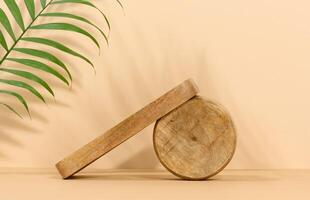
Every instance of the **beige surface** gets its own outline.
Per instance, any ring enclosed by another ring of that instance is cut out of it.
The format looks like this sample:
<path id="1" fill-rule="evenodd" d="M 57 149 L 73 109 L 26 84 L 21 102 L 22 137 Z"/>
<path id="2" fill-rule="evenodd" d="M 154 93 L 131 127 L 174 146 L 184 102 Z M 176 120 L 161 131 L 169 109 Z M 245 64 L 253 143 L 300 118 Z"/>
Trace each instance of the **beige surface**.
<path id="1" fill-rule="evenodd" d="M 95 75 L 90 67 L 79 59 L 69 58 L 67 63 L 71 66 L 74 78 L 72 89 L 63 88 L 55 79 L 48 79 L 56 88 L 56 100 L 48 99 L 49 105 L 45 106 L 32 98 L 33 120 L 26 119 L 22 121 L 11 115 L 4 109 L 0 108 L 0 166 L 51 167 L 59 160 L 119 122 L 146 104 L 188 77 L 193 77 L 201 90 L 201 95 L 215 100 L 224 105 L 232 115 L 238 131 L 238 144 L 235 156 L 228 168 L 310 168 L 309 150 L 310 132 L 309 120 L 310 106 L 310 61 L 309 57 L 310 47 L 310 0 L 285 1 L 281 0 L 264 1 L 228 0 L 124 0 L 126 15 L 110 0 L 93 0 L 97 5 L 105 10 L 111 19 L 111 39 L 109 48 L 103 47 L 102 53 L 99 57 L 96 51 L 91 50 L 96 48 L 85 37 L 78 37 L 78 43 L 74 41 L 71 35 L 54 33 L 46 34 L 58 39 L 64 37 L 65 44 L 72 43 L 74 47 L 95 60 L 97 74 Z M 95 168 L 156 168 L 160 166 L 154 155 L 152 144 L 152 127 L 148 127 L 143 133 L 127 142 L 94 164 Z M 70 12 L 74 9 L 85 16 L 89 16 L 101 26 L 105 27 L 102 19 L 91 10 L 68 6 L 55 6 L 52 11 Z M 32 32 L 41 35 L 41 30 Z M 0 6 L 6 9 L 1 0 Z M 26 9 L 22 9 L 27 17 Z"/>
<path id="2" fill-rule="evenodd" d="M 72 180 L 62 180 L 58 174 L 54 171 L 36 169 L 0 169 L 0 176 L 1 199 L 7 200 L 26 199 L 37 200 L 35 199 L 53 200 L 58 199 L 73 200 L 92 199 L 90 200 L 115 199 L 132 199 L 137 200 L 154 199 L 169 200 L 173 199 L 184 200 L 194 199 L 239 200 L 290 200 L 294 199 L 303 200 L 308 200 L 310 197 L 310 170 L 267 171 L 261 170 L 256 171 L 250 170 L 226 170 L 208 181 L 184 181 L 177 179 L 172 175 L 164 171 L 135 171 L 131 170 L 115 171 L 106 171 L 85 173 Z"/>

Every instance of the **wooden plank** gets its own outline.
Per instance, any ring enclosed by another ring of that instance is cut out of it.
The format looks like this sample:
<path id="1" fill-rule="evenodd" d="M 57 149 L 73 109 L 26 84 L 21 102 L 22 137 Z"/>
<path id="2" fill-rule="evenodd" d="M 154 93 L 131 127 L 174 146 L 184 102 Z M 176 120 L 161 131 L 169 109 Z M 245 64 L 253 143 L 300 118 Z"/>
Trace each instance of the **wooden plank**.
<path id="1" fill-rule="evenodd" d="M 172 173 L 184 179 L 197 180 L 209 178 L 222 170 L 230 161 L 234 153 L 236 145 L 236 138 L 235 129 L 229 114 L 222 106 L 200 97 L 194 97 L 157 121 L 154 130 L 154 139 L 153 139 L 155 151 L 161 163 Z"/>
<path id="2" fill-rule="evenodd" d="M 125 141 L 139 132 L 146 127 L 196 95 L 198 93 L 198 89 L 194 82 L 190 79 L 185 81 L 156 100 L 118 124 L 114 127 L 81 148 L 61 161 L 56 164 L 57 169 L 63 178 L 68 178 L 81 170 Z"/>

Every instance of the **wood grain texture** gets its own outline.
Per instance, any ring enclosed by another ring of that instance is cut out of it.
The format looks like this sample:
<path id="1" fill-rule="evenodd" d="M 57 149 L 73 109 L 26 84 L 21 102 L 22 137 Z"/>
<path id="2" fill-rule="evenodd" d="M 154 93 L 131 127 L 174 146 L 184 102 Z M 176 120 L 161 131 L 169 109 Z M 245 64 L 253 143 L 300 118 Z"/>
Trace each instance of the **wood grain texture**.
<path id="1" fill-rule="evenodd" d="M 194 82 L 190 79 L 185 81 L 179 85 L 145 107 L 120 123 L 100 136 L 95 139 L 64 159 L 56 164 L 57 169 L 63 178 L 67 178 L 73 175 L 87 166 L 105 154 L 139 132 L 146 127 L 171 111 L 185 102 L 190 99 L 198 93 L 198 89 Z"/>
<path id="2" fill-rule="evenodd" d="M 172 173 L 184 179 L 199 180 L 208 178 L 220 172 L 231 160 L 235 150 L 236 144 L 236 137 L 234 125 L 229 115 L 223 107 L 210 101 L 206 100 L 201 97 L 194 97 L 159 120 L 157 122 L 154 129 L 153 139 L 155 151 L 162 164 Z"/>

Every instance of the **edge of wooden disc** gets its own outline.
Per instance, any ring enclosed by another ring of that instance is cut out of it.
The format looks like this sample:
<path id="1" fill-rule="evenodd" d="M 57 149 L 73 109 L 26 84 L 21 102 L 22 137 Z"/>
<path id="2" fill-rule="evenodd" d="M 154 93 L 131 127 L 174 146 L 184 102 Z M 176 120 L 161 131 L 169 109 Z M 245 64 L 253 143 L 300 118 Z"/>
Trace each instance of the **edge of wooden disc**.
<path id="1" fill-rule="evenodd" d="M 156 129 L 160 120 L 167 115 L 174 111 L 172 111 L 167 114 L 161 118 L 156 121 L 153 131 L 153 147 L 157 157 L 162 165 L 170 172 L 176 176 L 182 179 L 187 180 L 196 181 L 205 180 L 213 176 L 214 176 L 220 172 L 229 164 L 233 157 L 235 153 L 237 144 L 237 133 L 235 125 L 229 113 L 225 107 L 218 103 L 212 100 L 210 100 L 198 95 L 197 95 L 188 100 L 189 101 L 194 98 L 199 98 L 207 101 L 218 106 L 227 114 L 228 114 L 232 127 L 235 138 L 234 142 L 234 146 L 232 152 L 227 160 L 223 165 L 222 167 L 221 167 L 213 173 L 207 176 L 206 176 L 199 178 L 195 178 L 186 176 L 178 173 L 169 168 L 161 158 L 158 152 L 155 141 L 155 135 Z M 186 103 L 186 102 L 181 105 L 181 106 Z"/>

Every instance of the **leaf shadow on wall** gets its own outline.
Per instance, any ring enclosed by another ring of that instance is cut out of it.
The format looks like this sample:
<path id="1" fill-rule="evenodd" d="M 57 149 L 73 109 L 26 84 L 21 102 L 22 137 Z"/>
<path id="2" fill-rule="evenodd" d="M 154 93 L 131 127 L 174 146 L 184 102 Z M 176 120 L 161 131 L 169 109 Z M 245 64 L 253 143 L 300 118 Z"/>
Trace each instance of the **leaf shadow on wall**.
<path id="1" fill-rule="evenodd" d="M 239 102 L 237 96 L 235 96 L 229 84 L 225 84 L 223 88 L 221 89 L 225 91 L 225 99 L 230 103 L 229 110 L 235 125 L 237 134 L 237 145 L 234 157 L 236 158 L 231 161 L 236 160 L 236 167 L 233 168 L 246 168 L 263 169 L 272 168 L 272 160 L 274 159 L 270 153 L 270 149 L 264 147 L 267 146 L 272 146 L 269 141 L 260 134 L 262 131 L 262 127 L 258 123 L 255 118 L 255 113 L 251 112 L 251 110 L 245 110 Z M 250 86 L 251 83 L 246 83 Z"/>
<path id="2" fill-rule="evenodd" d="M 48 108 L 59 107 L 69 107 L 71 106 L 60 98 L 54 99 L 53 97 L 47 96 L 44 97 L 47 103 L 46 105 L 42 102 L 38 101 L 32 94 L 24 92 L 23 95 L 27 102 L 30 109 L 31 117 L 30 119 L 27 114 L 23 112 L 23 119 L 21 119 L 10 111 L 6 109 L 1 107 L 0 120 L 0 147 L 4 145 L 9 146 L 13 146 L 19 148 L 23 148 L 23 142 L 19 138 L 26 134 L 40 134 L 44 132 L 34 125 L 42 124 L 48 124 L 49 122 L 47 116 L 40 112 L 40 106 L 47 106 Z M 56 94 L 62 90 L 68 90 L 68 87 L 60 83 L 56 80 L 49 79 L 48 82 L 53 88 Z M 3 149 L 0 148 L 0 159 L 7 156 Z M 21 106 L 16 102 L 13 103 L 10 103 L 11 106 L 17 108 Z M 70 92 L 75 93 L 75 90 L 70 88 Z"/>

